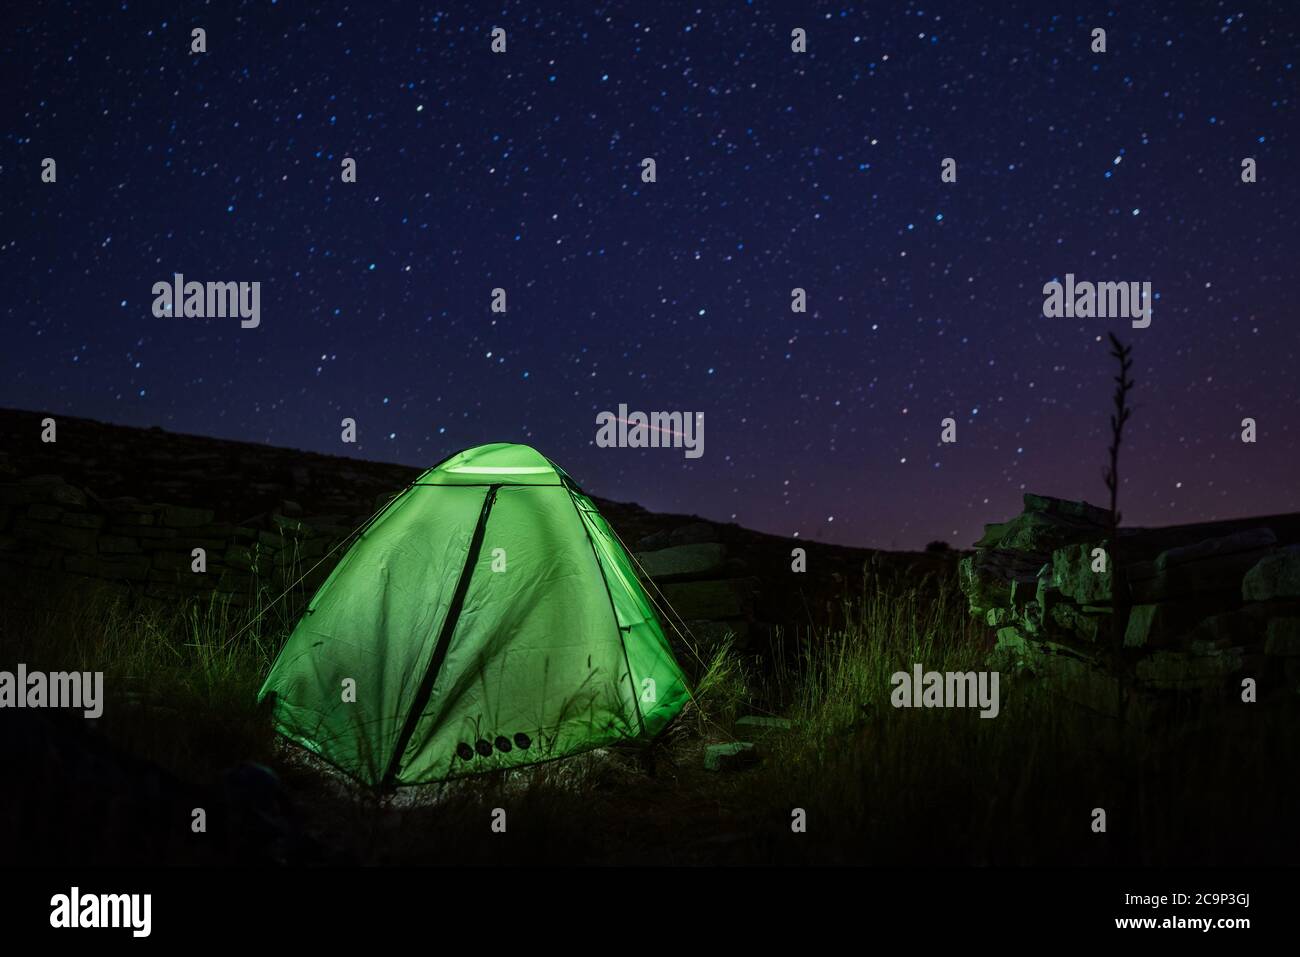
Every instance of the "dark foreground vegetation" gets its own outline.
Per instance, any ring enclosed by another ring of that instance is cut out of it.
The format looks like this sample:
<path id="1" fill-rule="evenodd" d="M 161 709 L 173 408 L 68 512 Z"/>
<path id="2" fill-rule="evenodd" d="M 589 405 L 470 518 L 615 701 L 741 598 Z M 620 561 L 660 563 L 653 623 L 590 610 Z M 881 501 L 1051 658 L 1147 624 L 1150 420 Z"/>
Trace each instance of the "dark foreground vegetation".
<path id="1" fill-rule="evenodd" d="M 770 647 L 737 652 L 726 641 L 706 653 L 684 644 L 677 653 L 696 685 L 696 698 L 662 740 L 647 750 L 607 750 L 526 770 L 374 797 L 275 739 L 255 695 L 291 622 L 271 612 L 247 629 L 248 614 L 210 600 L 165 606 L 129 602 L 119 594 L 72 592 L 28 606 L 0 608 L 0 660 L 40 669 L 105 671 L 105 706 L 101 719 L 34 710 L 0 712 L 0 754 L 6 782 L 0 802 L 0 839 L 15 864 L 435 864 L 542 863 L 971 865 L 1196 865 L 1292 863 L 1297 840 L 1296 709 L 1290 701 L 1257 707 L 1174 702 L 1167 722 L 1138 729 L 1069 705 L 1033 679 L 1003 680 L 999 716 L 982 720 L 976 709 L 894 709 L 889 676 L 920 661 L 928 671 L 979 670 L 992 644 L 989 632 L 972 620 L 953 574 L 914 579 L 869 571 L 849 588 L 833 626 L 776 637 Z M 704 747 L 733 739 L 736 719 L 745 715 L 782 715 L 793 728 L 758 739 L 759 764 L 722 773 L 704 770 Z M 496 807 L 506 810 L 506 834 L 490 828 Z M 1106 809 L 1106 833 L 1092 830 L 1096 807 Z M 792 830 L 795 808 L 806 812 L 806 833 Z M 206 832 L 193 830 L 195 807 L 205 810 Z"/>

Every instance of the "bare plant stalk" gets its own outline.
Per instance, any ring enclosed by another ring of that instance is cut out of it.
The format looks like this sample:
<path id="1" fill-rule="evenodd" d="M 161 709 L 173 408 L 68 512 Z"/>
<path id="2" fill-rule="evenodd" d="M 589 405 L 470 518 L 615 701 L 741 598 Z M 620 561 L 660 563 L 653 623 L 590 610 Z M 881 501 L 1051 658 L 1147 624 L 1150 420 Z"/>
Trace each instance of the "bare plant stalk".
<path id="1" fill-rule="evenodd" d="M 1130 417 L 1132 411 L 1127 404 L 1127 396 L 1135 382 L 1128 376 L 1132 365 L 1131 355 L 1132 345 L 1125 347 L 1112 332 L 1109 336 L 1111 347 L 1111 355 L 1119 361 L 1121 373 L 1113 378 L 1117 385 L 1114 395 L 1115 410 L 1110 417 L 1112 440 L 1109 450 L 1109 465 L 1104 471 L 1104 480 L 1110 494 L 1110 537 L 1113 550 L 1116 541 L 1117 531 L 1122 516 L 1117 506 L 1118 486 L 1118 460 L 1124 426 Z"/>
<path id="2" fill-rule="evenodd" d="M 1112 332 L 1109 336 L 1112 356 L 1120 363 L 1120 373 L 1115 377 L 1114 410 L 1110 417 L 1112 440 L 1109 449 L 1109 464 L 1104 471 L 1104 481 L 1110 493 L 1109 534 L 1108 550 L 1111 567 L 1113 612 L 1111 616 L 1111 652 L 1117 659 L 1121 652 L 1128 611 L 1121 607 L 1127 594 L 1119 556 L 1118 528 L 1122 517 L 1118 507 L 1118 461 L 1124 427 L 1132 414 L 1126 399 L 1135 382 L 1128 375 L 1132 365 L 1131 355 L 1132 346 L 1125 347 Z M 1122 720 L 1125 713 L 1123 680 L 1116 685 L 1117 705 Z"/>

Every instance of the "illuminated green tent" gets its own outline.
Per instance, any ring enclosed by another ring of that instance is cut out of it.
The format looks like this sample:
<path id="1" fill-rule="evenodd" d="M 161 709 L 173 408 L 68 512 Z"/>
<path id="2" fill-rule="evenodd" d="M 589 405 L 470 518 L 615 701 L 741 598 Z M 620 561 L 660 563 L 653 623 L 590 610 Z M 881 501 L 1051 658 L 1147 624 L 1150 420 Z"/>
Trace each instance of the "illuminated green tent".
<path id="1" fill-rule="evenodd" d="M 531 447 L 493 443 L 458 453 L 420 476 L 365 529 L 318 591 L 272 667 L 259 698 L 270 697 L 278 731 L 371 786 L 411 785 L 546 760 L 621 741 L 648 740 L 662 731 L 687 700 L 687 686 L 629 558 L 606 521 L 566 474 Z"/>

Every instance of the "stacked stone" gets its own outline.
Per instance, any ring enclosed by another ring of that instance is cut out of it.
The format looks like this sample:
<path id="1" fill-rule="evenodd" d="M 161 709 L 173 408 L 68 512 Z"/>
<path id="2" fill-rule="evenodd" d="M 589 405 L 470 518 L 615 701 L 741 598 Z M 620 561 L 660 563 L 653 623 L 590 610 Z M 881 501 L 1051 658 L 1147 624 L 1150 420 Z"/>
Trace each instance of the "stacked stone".
<path id="1" fill-rule="evenodd" d="M 1165 693 L 1240 694 L 1244 677 L 1255 678 L 1259 694 L 1300 686 L 1300 545 L 1285 541 L 1272 525 L 1295 537 L 1296 516 L 1282 516 L 1260 525 L 1240 521 L 1157 529 L 1123 529 L 1116 543 L 1110 542 L 1106 511 L 1091 505 L 1026 494 L 1024 513 L 1007 523 L 987 526 L 974 554 L 960 562 L 961 583 L 973 613 L 998 630 L 990 667 L 1052 678 L 1065 697 L 1112 716 L 1135 702 L 1144 706 Z"/>
<path id="2" fill-rule="evenodd" d="M 757 579 L 747 574 L 745 563 L 729 554 L 727 546 L 721 542 L 718 527 L 707 522 L 696 522 L 656 533 L 640 540 L 635 556 L 641 567 L 676 613 L 686 624 L 695 640 L 706 650 L 730 634 L 740 648 L 748 644 L 755 631 L 755 600 L 760 587 Z"/>
<path id="3" fill-rule="evenodd" d="M 170 600 L 213 591 L 234 606 L 246 606 L 276 595 L 307 573 L 300 586 L 309 593 L 323 581 L 344 550 L 335 548 L 363 518 L 323 517 L 308 522 L 288 513 L 299 511 L 292 501 L 243 523 L 218 522 L 211 510 L 164 504 L 143 504 L 131 498 L 101 499 L 54 476 L 37 476 L 0 485 L 0 580 L 21 585 L 12 598 L 36 600 L 59 591 L 56 585 L 96 580 L 120 585 L 148 598 Z M 203 549 L 205 570 L 196 573 L 194 549 Z M 31 591 L 32 580 L 52 587 Z"/>
<path id="4" fill-rule="evenodd" d="M 166 601 L 214 592 L 234 606 L 257 606 L 307 575 L 299 587 L 307 597 L 323 582 L 346 549 L 337 547 L 368 515 L 301 517 L 301 507 L 288 500 L 269 512 L 236 523 L 218 521 L 211 509 L 144 503 L 128 497 L 102 499 L 55 476 L 36 476 L 0 483 L 0 586 L 9 585 L 7 601 L 39 601 L 62 592 L 58 585 L 98 581 L 126 587 L 135 594 Z M 706 648 L 730 633 L 742 646 L 753 636 L 758 580 L 747 574 L 744 562 L 730 556 L 716 525 L 697 521 L 643 538 L 638 560 L 700 644 Z M 194 549 L 204 549 L 206 571 L 194 572 Z M 392 496 L 382 495 L 373 505 L 380 508 Z"/>

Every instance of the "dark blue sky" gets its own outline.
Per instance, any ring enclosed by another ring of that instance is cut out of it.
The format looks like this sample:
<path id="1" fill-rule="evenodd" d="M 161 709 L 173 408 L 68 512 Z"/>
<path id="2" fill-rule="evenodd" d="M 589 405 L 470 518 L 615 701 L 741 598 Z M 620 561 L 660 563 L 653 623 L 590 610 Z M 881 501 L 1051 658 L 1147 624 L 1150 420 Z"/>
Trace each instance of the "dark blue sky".
<path id="1" fill-rule="evenodd" d="M 1129 523 L 1157 524 L 1298 509 L 1296 66 L 1300 8 L 1294 3 L 892 3 L 322 4 L 269 2 L 24 4 L 6 16 L 0 159 L 1 405 L 422 465 L 481 441 L 533 443 L 596 494 L 822 540 L 899 547 L 972 542 L 983 524 L 1016 513 L 1023 490 L 1101 501 L 1112 368 L 1103 339 L 1112 330 L 1134 344 L 1135 412 L 1124 451 L 1121 505 Z M 1070 272 L 1090 281 L 1151 281 L 1157 297 L 1151 328 L 1133 331 L 1123 319 L 1045 319 L 1041 286 Z M 235 319 L 154 318 L 151 285 L 177 272 L 198 280 L 262 282 L 261 327 L 244 331 Z M 705 414 L 705 454 L 595 447 L 595 415 L 618 406 Z M 340 445 L 341 417 L 358 420 L 360 443 Z M 957 419 L 958 443 L 940 445 L 940 419 Z M 358 183 L 339 182 L 342 157 L 358 159 Z M 1238 440 L 1243 416 L 1258 419 L 1258 443 Z M 507 54 L 489 52 L 491 27 L 507 29 Z M 189 53 L 192 27 L 207 29 L 207 54 Z M 507 289 L 509 313 L 489 312 L 491 289 Z M 1257 158 L 1259 182 L 1241 183 L 1240 160 Z M 789 311 L 794 286 L 808 290 L 808 314 Z M 792 28 L 807 29 L 809 53 L 790 52 Z M 1107 29 L 1108 53 L 1090 52 L 1091 28 Z M 58 183 L 39 182 L 44 156 L 57 159 Z M 641 158 L 656 158 L 658 183 L 640 182 Z M 957 159 L 958 182 L 940 182 L 941 159 Z"/>

